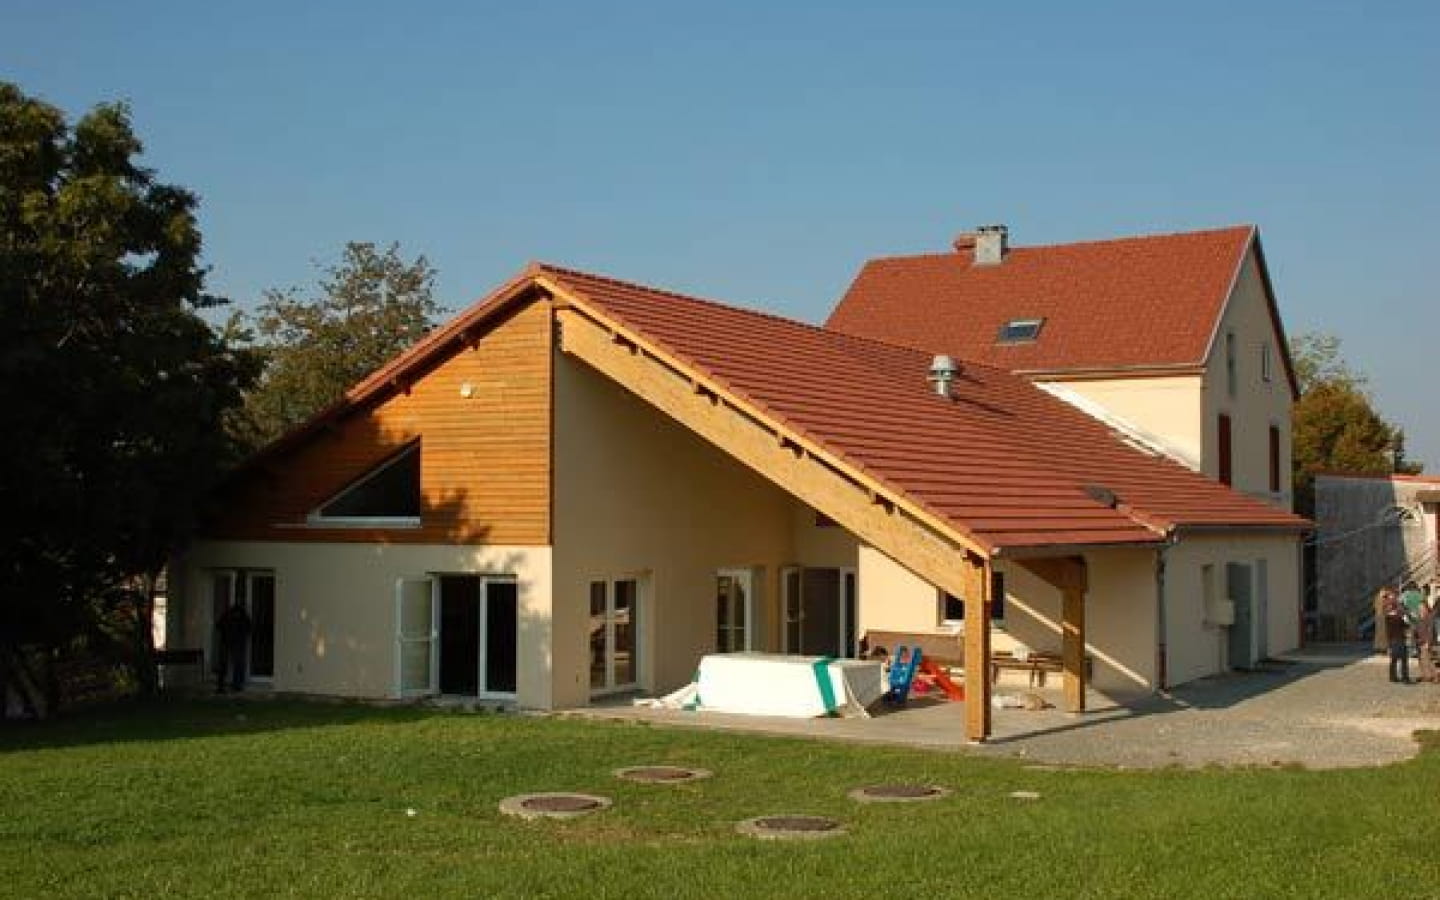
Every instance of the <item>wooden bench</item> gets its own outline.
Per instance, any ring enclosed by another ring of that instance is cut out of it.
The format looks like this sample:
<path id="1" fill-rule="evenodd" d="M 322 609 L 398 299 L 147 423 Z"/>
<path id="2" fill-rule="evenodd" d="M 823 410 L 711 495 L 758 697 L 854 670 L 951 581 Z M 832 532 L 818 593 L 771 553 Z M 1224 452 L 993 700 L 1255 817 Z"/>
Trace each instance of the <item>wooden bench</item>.
<path id="1" fill-rule="evenodd" d="M 868 648 L 883 647 L 893 656 L 895 647 L 902 645 L 919 647 L 923 656 L 943 666 L 964 668 L 964 654 L 963 635 L 946 633 L 927 633 L 869 630 L 863 639 Z M 1044 687 L 1049 673 L 1063 673 L 1063 658 L 1059 653 L 1032 650 L 1024 660 L 1017 658 L 1010 651 L 994 651 L 990 658 L 992 683 L 998 680 L 1000 670 L 1012 670 L 1028 672 L 1030 687 Z M 1091 661 L 1087 655 L 1085 662 L 1087 682 L 1090 674 Z"/>
<path id="2" fill-rule="evenodd" d="M 861 642 L 872 651 L 878 647 L 883 647 L 892 658 L 898 645 L 918 647 L 924 657 L 942 666 L 963 667 L 964 652 L 961 634 L 923 633 L 869 630 Z"/>

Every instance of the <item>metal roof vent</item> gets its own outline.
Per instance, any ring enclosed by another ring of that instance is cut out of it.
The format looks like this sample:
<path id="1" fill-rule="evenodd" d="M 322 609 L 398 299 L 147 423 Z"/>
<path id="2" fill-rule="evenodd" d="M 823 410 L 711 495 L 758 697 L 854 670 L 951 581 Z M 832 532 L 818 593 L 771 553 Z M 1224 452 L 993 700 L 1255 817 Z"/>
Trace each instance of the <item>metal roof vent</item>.
<path id="1" fill-rule="evenodd" d="M 1105 507 L 1113 509 L 1118 507 L 1120 501 L 1114 491 L 1103 485 L 1097 484 L 1086 484 L 1083 488 L 1084 493 L 1091 499 Z"/>
<path id="2" fill-rule="evenodd" d="M 952 397 L 952 384 L 960 371 L 960 366 L 949 355 L 938 355 L 933 358 L 928 375 L 928 379 L 937 395 L 948 398 Z"/>

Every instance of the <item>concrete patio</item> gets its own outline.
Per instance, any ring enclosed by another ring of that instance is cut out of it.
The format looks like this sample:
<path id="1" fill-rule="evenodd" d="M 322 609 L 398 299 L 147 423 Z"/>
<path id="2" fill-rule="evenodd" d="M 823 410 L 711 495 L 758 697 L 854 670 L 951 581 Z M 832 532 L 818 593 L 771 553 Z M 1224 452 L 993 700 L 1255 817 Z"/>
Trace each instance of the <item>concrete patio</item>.
<path id="1" fill-rule="evenodd" d="M 633 707 L 628 702 L 562 711 L 562 715 L 645 722 L 664 727 L 710 728 L 822 739 L 910 746 L 1022 758 L 1041 764 L 1130 768 L 1297 765 L 1315 769 L 1382 765 L 1409 759 L 1419 751 L 1414 731 L 1440 728 L 1440 684 L 1399 685 L 1388 682 L 1384 658 L 1372 655 L 1369 646 L 1330 645 L 1308 648 L 1268 662 L 1262 669 L 1204 679 L 1163 694 L 1114 699 L 1091 691 L 1086 714 L 1068 714 L 1056 708 L 1062 702 L 1058 682 L 1037 690 L 1053 707 L 1045 710 L 995 709 L 992 740 L 980 745 L 968 744 L 964 736 L 964 704 L 919 699 L 898 710 L 875 706 L 872 718 L 794 719 Z M 996 694 L 1019 695 L 1031 689 L 1004 684 Z"/>

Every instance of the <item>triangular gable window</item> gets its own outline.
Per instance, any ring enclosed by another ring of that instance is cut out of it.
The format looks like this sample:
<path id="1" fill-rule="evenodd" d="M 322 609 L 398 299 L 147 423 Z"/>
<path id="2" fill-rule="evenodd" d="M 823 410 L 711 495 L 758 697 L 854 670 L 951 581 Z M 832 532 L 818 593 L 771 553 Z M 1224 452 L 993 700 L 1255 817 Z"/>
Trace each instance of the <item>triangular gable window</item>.
<path id="1" fill-rule="evenodd" d="M 321 525 L 400 527 L 420 525 L 420 445 L 418 440 L 383 462 L 318 507 L 309 517 L 310 524 Z"/>

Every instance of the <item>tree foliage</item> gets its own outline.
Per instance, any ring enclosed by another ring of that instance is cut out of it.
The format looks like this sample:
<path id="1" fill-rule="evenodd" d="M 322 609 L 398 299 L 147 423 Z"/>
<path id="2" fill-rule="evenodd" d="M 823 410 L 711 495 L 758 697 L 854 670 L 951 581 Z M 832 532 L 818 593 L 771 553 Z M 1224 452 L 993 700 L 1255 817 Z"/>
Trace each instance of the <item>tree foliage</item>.
<path id="1" fill-rule="evenodd" d="M 252 445 L 264 444 L 340 398 L 345 391 L 427 333 L 443 309 L 433 298 L 435 272 L 423 255 L 407 263 L 394 243 L 382 250 L 367 241 L 346 244 L 339 264 L 324 268 L 317 295 L 307 297 L 296 288 L 267 291 L 254 324 L 266 365 L 262 379 L 248 397 L 241 431 Z"/>
<path id="2" fill-rule="evenodd" d="M 200 504 L 236 451 L 221 426 L 226 411 L 236 406 L 258 366 L 249 353 L 228 346 L 197 312 L 222 302 L 205 292 L 195 196 L 136 164 L 142 148 L 124 104 L 100 104 L 71 127 L 60 110 L 0 81 L 0 381 L 9 436 L 0 446 L 0 508 L 0 680 L 23 687 L 36 709 L 54 703 L 55 687 L 44 675 L 45 664 L 79 641 L 96 638 L 127 609 L 135 639 L 148 649 L 148 597 L 130 589 L 156 575 L 197 518 Z"/>
<path id="3" fill-rule="evenodd" d="M 1404 460 L 1404 431 L 1383 419 L 1375 409 L 1364 376 L 1350 368 L 1341 354 L 1341 340 L 1333 335 L 1314 333 L 1296 335 L 1291 342 L 1291 354 L 1302 393 L 1292 413 L 1294 480 L 1298 507 L 1307 514 L 1313 512 L 1313 479 L 1318 472 L 1337 471 L 1361 474 L 1388 474 L 1396 472 L 1418 472 L 1420 467 Z"/>

